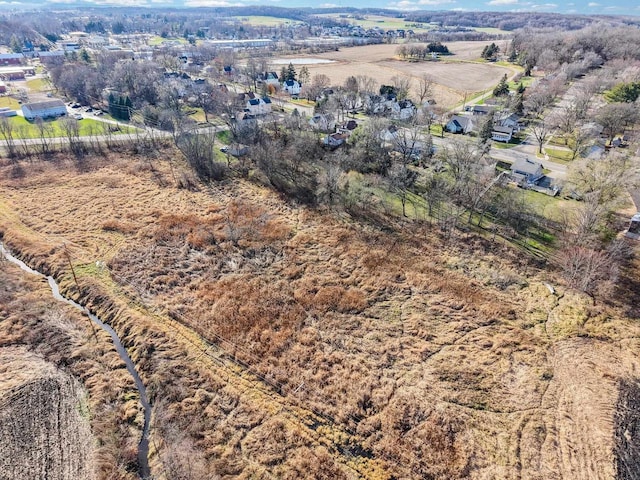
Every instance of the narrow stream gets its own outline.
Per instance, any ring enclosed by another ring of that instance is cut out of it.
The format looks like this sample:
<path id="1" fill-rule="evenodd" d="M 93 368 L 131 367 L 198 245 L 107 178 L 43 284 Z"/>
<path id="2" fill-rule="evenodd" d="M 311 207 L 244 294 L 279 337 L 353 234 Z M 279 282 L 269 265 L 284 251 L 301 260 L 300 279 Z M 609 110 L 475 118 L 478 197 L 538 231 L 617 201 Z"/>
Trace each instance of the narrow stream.
<path id="1" fill-rule="evenodd" d="M 107 324 L 102 321 L 85 307 L 63 296 L 60 292 L 59 286 L 56 282 L 53 277 L 45 275 L 31 268 L 22 261 L 12 255 L 0 241 L 0 253 L 9 261 L 15 264 L 25 271 L 33 275 L 46 278 L 52 291 L 53 296 L 56 300 L 64 302 L 84 312 L 93 322 L 110 335 L 118 353 L 126 365 L 127 369 L 133 378 L 140 397 L 140 402 L 144 411 L 144 422 L 141 439 L 138 446 L 138 453 L 139 475 L 142 480 L 150 478 L 150 471 L 148 461 L 149 441 L 149 437 L 151 413 L 151 406 L 148 400 L 145 387 L 131 359 L 116 332 Z"/>

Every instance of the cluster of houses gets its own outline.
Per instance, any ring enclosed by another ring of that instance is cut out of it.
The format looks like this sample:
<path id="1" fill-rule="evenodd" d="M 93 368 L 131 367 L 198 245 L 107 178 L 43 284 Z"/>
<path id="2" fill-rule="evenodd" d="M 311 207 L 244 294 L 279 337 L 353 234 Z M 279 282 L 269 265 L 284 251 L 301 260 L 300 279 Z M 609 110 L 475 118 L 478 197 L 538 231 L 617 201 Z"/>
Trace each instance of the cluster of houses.
<path id="1" fill-rule="evenodd" d="M 341 25 L 323 28 L 319 35 L 324 36 L 351 37 L 374 38 L 404 38 L 413 37 L 415 34 L 414 30 L 410 29 L 393 29 L 385 30 L 380 27 L 365 28 L 359 25 L 351 24 L 344 24 L 346 25 Z"/>
<path id="2" fill-rule="evenodd" d="M 309 126 L 315 131 L 327 133 L 323 139 L 323 144 L 330 148 L 336 148 L 344 144 L 358 125 L 356 121 L 352 119 L 346 121 L 341 124 L 337 124 L 335 117 L 332 113 L 317 113 L 310 118 L 308 122 Z"/>
<path id="3" fill-rule="evenodd" d="M 474 105 L 465 108 L 465 114 L 454 115 L 445 126 L 446 131 L 453 133 L 468 134 L 478 130 L 479 126 L 487 116 L 493 116 L 494 120 L 491 134 L 491 138 L 496 141 L 506 143 L 510 142 L 514 134 L 521 130 L 524 126 L 520 116 L 514 113 L 506 112 L 495 115 L 494 106 Z"/>
<path id="4" fill-rule="evenodd" d="M 387 95 L 373 95 L 368 97 L 365 101 L 364 109 L 370 114 L 387 116 L 395 120 L 408 120 L 414 117 L 417 112 L 417 108 L 410 99 L 398 100 L 396 96 L 392 94 Z"/>

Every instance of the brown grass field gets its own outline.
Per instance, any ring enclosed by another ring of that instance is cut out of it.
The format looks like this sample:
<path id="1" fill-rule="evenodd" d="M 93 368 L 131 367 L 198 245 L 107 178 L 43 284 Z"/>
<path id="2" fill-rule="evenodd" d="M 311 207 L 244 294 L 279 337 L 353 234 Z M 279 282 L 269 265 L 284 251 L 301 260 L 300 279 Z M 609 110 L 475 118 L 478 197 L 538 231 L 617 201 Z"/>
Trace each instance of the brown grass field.
<path id="1" fill-rule="evenodd" d="M 194 478 L 426 478 L 443 479 L 530 478 L 614 478 L 624 467 L 637 472 L 636 441 L 624 435 L 638 426 L 635 411 L 640 331 L 632 293 L 616 303 L 604 304 L 565 289 L 555 275 L 511 248 L 459 233 L 448 241 L 427 225 L 399 223 L 385 232 L 342 215 L 291 205 L 268 189 L 238 179 L 189 191 L 175 189 L 168 163 L 155 160 L 153 172 L 148 161 L 114 156 L 90 161 L 88 170 L 80 173 L 67 161 L 28 163 L 24 179 L 10 179 L 9 166 L 0 167 L 0 230 L 6 243 L 32 263 L 55 273 L 69 294 L 90 305 L 117 329 L 142 373 L 154 405 L 152 465 L 157 478 L 170 478 L 171 468 L 180 469 L 189 458 Z M 66 242 L 71 252 L 81 289 L 74 287 L 61 245 Z M 106 261 L 106 270 L 95 269 L 96 260 Z M 551 294 L 543 282 L 553 283 L 558 293 Z"/>
<path id="2" fill-rule="evenodd" d="M 500 66 L 484 63 L 476 63 L 483 48 L 488 42 L 473 42 L 451 42 L 446 44 L 454 55 L 438 61 L 410 62 L 398 60 L 396 56 L 397 44 L 385 44 L 343 48 L 338 51 L 312 55 L 313 57 L 332 60 L 336 63 L 307 65 L 311 75 L 320 74 L 327 75 L 333 84 L 342 84 L 349 76 L 364 75 L 372 77 L 380 84 L 391 84 L 394 76 L 408 76 L 413 79 L 414 90 L 419 78 L 424 74 L 430 75 L 436 83 L 434 95 L 437 104 L 450 107 L 462 102 L 464 95 L 483 91 L 495 86 L 504 74 L 512 75 L 516 70 Z"/>

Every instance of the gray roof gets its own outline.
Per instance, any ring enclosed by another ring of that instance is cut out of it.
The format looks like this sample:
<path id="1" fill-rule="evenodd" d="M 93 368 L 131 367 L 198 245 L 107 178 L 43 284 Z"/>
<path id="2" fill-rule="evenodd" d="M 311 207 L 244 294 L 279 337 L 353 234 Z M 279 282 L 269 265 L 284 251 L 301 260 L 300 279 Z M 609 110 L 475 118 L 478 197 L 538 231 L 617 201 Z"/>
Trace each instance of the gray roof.
<path id="1" fill-rule="evenodd" d="M 526 159 L 519 159 L 515 161 L 510 169 L 514 172 L 518 172 L 530 175 L 538 174 L 538 168 L 542 169 L 542 164 L 525 158 Z"/>
<path id="2" fill-rule="evenodd" d="M 492 132 L 503 134 L 511 134 L 513 133 L 513 129 L 511 127 L 495 126 L 492 128 Z"/>
<path id="3" fill-rule="evenodd" d="M 58 99 L 49 100 L 45 101 L 35 102 L 25 104 L 22 106 L 28 108 L 33 111 L 38 110 L 43 110 L 51 108 L 60 107 L 66 107 L 63 101 Z"/>
<path id="4" fill-rule="evenodd" d="M 459 115 L 454 115 L 451 119 L 450 121 L 464 129 L 469 128 L 467 127 L 471 124 L 472 126 L 472 119 L 468 117 L 458 116 Z"/>
<path id="5" fill-rule="evenodd" d="M 476 105 L 472 106 L 471 111 L 476 112 L 485 113 L 489 113 L 493 111 L 494 107 L 491 106 Z"/>

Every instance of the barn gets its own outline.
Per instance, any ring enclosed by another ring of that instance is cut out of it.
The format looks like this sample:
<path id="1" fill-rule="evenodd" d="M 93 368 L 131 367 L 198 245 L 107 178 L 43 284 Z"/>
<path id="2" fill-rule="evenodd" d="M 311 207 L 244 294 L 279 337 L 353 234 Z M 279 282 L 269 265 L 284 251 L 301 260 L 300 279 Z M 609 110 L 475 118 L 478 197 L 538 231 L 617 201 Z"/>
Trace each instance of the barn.
<path id="1" fill-rule="evenodd" d="M 66 115 L 67 111 L 64 101 L 57 99 L 52 100 L 29 103 L 22 105 L 22 111 L 25 118 L 31 121 L 38 117 L 45 119 L 59 116 Z"/>

